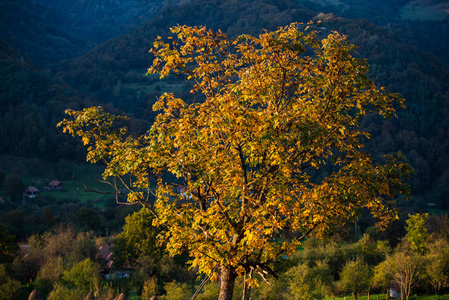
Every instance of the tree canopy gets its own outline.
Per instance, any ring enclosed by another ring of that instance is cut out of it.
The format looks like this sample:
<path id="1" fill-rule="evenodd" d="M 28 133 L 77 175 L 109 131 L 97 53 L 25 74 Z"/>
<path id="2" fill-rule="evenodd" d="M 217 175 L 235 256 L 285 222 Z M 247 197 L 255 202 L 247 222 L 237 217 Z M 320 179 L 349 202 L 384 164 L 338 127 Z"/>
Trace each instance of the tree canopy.
<path id="1" fill-rule="evenodd" d="M 155 228 L 152 224 L 154 217 L 148 209 L 142 208 L 141 210 L 126 217 L 126 222 L 121 233 L 114 239 L 113 254 L 114 252 L 114 262 L 119 268 L 127 263 L 133 262 L 138 259 L 140 255 L 145 255 L 151 258 L 155 261 L 159 261 L 163 255 L 164 249 L 163 245 L 158 245 L 157 236 L 160 232 L 160 228 Z"/>
<path id="2" fill-rule="evenodd" d="M 354 299 L 357 300 L 357 296 L 362 292 L 366 290 L 370 287 L 371 271 L 369 265 L 363 261 L 359 256 L 357 259 L 352 261 L 348 261 L 343 268 L 341 272 L 341 279 L 342 285 L 345 289 L 350 290 L 352 294 Z"/>
<path id="3" fill-rule="evenodd" d="M 299 24 L 292 24 L 271 32 L 266 32 L 257 37 L 246 35 L 231 39 L 220 31 L 212 31 L 202 27 L 177 26 L 171 29 L 173 34 L 168 43 L 159 38 L 154 43 L 154 61 L 148 72 L 168 76 L 182 76 L 193 83 L 194 102 L 188 103 L 172 94 L 164 93 L 153 107 L 161 112 L 149 131 L 138 137 L 131 136 L 124 127 L 118 128 L 116 122 L 127 118 L 112 116 L 99 107 L 86 108 L 82 111 L 67 111 L 71 118 L 60 123 L 66 132 L 81 137 L 88 150 L 87 160 L 94 162 L 104 161 L 107 167 L 103 175 L 105 179 L 118 178 L 117 193 L 123 193 L 123 186 L 128 189 L 128 202 L 138 201 L 153 212 L 155 224 L 164 226 L 168 251 L 174 254 L 187 250 L 192 258 L 191 264 L 214 279 L 220 276 L 221 287 L 219 299 L 231 299 L 236 277 L 245 275 L 249 286 L 257 284 L 253 271 L 262 275 L 273 274 L 273 263 L 295 252 L 302 239 L 312 234 L 319 236 L 327 233 L 334 225 L 355 220 L 364 208 L 369 209 L 382 227 L 397 216 L 393 200 L 398 194 L 408 194 L 408 186 L 403 180 L 409 173 L 409 166 L 391 155 L 378 163 L 363 151 L 363 140 L 370 136 L 359 128 L 359 122 L 366 114 L 379 114 L 387 118 L 395 115 L 394 105 L 403 106 L 403 99 L 376 87 L 367 75 L 368 67 L 365 61 L 354 56 L 354 47 L 347 42 L 345 37 L 335 32 L 320 41 L 317 32 Z M 175 174 L 178 180 L 166 182 L 163 172 Z M 150 194 L 155 182 L 157 187 L 155 200 Z"/>
<path id="4" fill-rule="evenodd" d="M 418 214 L 412 215 L 409 214 L 409 219 L 407 219 L 407 225 L 406 229 L 407 233 L 406 237 L 410 244 L 410 250 L 421 253 L 425 251 L 426 245 L 426 241 L 428 233 L 427 232 L 426 223 L 429 217 L 428 213 L 422 214 L 416 213 Z"/>

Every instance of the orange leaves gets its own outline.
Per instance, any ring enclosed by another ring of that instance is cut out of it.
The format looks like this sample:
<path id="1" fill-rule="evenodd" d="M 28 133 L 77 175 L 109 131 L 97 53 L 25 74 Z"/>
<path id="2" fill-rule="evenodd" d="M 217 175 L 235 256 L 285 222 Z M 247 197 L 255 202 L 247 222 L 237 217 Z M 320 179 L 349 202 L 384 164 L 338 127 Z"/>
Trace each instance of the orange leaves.
<path id="1" fill-rule="evenodd" d="M 68 120 L 66 119 L 58 123 L 58 127 L 63 127 L 63 132 L 66 132 L 72 135 L 81 137 L 83 144 L 88 147 L 88 160 L 92 160 L 92 162 L 96 162 L 109 156 L 114 147 L 113 144 L 119 135 L 126 135 L 127 131 L 126 128 L 122 128 L 118 131 L 113 129 L 115 123 L 127 119 L 126 117 L 120 116 L 113 116 L 105 113 L 101 107 L 84 108 L 83 111 L 79 111 L 67 110 L 66 113 L 74 119 L 72 120 Z"/>
<path id="2" fill-rule="evenodd" d="M 404 102 L 399 96 L 377 88 L 367 76 L 368 70 L 365 61 L 352 57 L 353 46 L 337 33 L 333 33 L 323 40 L 319 40 L 315 31 L 300 32 L 296 23 L 256 37 L 244 35 L 232 40 L 220 31 L 214 32 L 203 27 L 176 26 L 172 30 L 173 36 L 167 44 L 159 37 L 154 43 L 154 61 L 147 73 L 157 73 L 162 77 L 181 74 L 194 83 L 193 93 L 200 93 L 206 101 L 189 104 L 169 93 L 164 93 L 152 108 L 160 112 L 154 125 L 144 136 L 136 138 L 127 135 L 126 130 L 115 130 L 113 123 L 121 120 L 94 108 L 79 112 L 68 112 L 75 120 L 62 122 L 65 131 L 80 136 L 89 149 L 88 160 L 104 159 L 108 165 L 104 177 L 130 174 L 133 179 L 128 185 L 130 201 L 141 201 L 150 185 L 148 179 L 152 172 L 168 172 L 179 178 L 176 185 L 167 184 L 160 179 L 157 183 L 157 198 L 152 209 L 158 217 L 154 222 L 167 227 L 166 236 L 172 254 L 186 250 L 190 252 L 193 266 L 198 266 L 201 272 L 211 272 L 217 264 L 242 272 L 249 261 L 273 262 L 282 254 L 288 255 L 296 249 L 302 238 L 283 240 L 283 231 L 293 231 L 305 237 L 313 233 L 321 235 L 334 226 L 356 218 L 363 207 L 369 209 L 383 224 L 395 217 L 396 212 L 390 204 L 396 195 L 408 192 L 408 186 L 402 181 L 410 170 L 400 159 L 389 159 L 386 164 L 375 164 L 363 151 L 360 137 L 368 135 L 357 126 L 362 117 L 371 112 L 394 116 L 393 102 Z M 331 163 L 327 176 L 309 178 L 324 165 Z"/>

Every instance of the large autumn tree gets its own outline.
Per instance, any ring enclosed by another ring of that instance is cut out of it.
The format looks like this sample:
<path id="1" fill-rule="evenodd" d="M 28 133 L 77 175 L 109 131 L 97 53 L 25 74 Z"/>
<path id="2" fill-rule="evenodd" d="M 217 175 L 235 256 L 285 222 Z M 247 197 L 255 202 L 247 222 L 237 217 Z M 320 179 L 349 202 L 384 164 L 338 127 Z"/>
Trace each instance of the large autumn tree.
<path id="1" fill-rule="evenodd" d="M 220 300 L 232 299 L 236 277 L 246 276 L 244 294 L 248 297 L 248 287 L 258 283 L 254 272 L 273 274 L 273 263 L 295 252 L 302 239 L 312 234 L 320 236 L 336 225 L 355 220 L 364 208 L 370 210 L 382 226 L 395 217 L 394 197 L 409 190 L 402 180 L 409 171 L 407 165 L 390 156 L 377 163 L 363 151 L 363 140 L 369 136 L 359 128 L 359 121 L 367 114 L 379 114 L 385 117 L 395 116 L 394 105 L 403 106 L 403 99 L 376 87 L 368 77 L 368 67 L 365 61 L 353 56 L 354 47 L 344 37 L 335 32 L 320 40 L 316 32 L 307 28 L 299 31 L 300 24 L 292 24 L 273 32 L 266 32 L 257 37 L 245 35 L 230 40 L 222 31 L 215 32 L 202 27 L 179 26 L 172 28 L 173 35 L 167 43 L 159 37 L 154 43 L 154 61 L 147 73 L 158 73 L 161 77 L 176 75 L 193 82 L 194 101 L 187 102 L 171 94 L 163 94 L 154 106 L 160 113 L 151 129 L 140 137 L 131 137 L 125 128 L 117 128 L 116 122 L 125 118 L 108 115 L 100 108 L 94 107 L 79 111 L 67 111 L 71 118 L 60 123 L 66 131 L 81 138 L 88 147 L 87 159 L 93 162 L 106 161 L 105 179 L 118 179 L 122 186 L 117 188 L 117 193 L 123 193 L 123 186 L 128 189 L 128 201 L 138 201 L 155 213 L 155 223 L 166 227 L 165 240 L 171 254 L 188 251 L 193 265 L 213 279 L 220 278 Z M 179 177 L 176 184 L 164 181 L 160 175 L 166 171 Z M 149 196 L 153 174 L 156 178 L 157 190 L 156 198 Z M 284 233 L 295 233 L 284 239 Z M 318 173 L 325 166 L 326 173 Z"/>

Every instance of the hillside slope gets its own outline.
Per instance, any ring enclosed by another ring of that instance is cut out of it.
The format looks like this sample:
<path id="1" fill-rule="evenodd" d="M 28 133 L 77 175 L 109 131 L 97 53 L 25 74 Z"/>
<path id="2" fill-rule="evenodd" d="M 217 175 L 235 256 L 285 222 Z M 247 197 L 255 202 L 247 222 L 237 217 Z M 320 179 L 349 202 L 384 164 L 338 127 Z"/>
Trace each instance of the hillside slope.
<path id="1" fill-rule="evenodd" d="M 42 4 L 47 6 L 65 17 L 66 19 L 63 26 L 64 31 L 71 34 L 78 35 L 89 40 L 95 44 L 97 44 L 127 32 L 134 27 L 158 15 L 160 11 L 170 6 L 174 6 L 187 1 L 183 0 L 122 0 L 118 1 L 114 0 L 90 0 L 78 1 L 56 0 L 37 0 Z"/>
<path id="2" fill-rule="evenodd" d="M 66 16 L 55 11 L 46 6 L 30 0 L 7 0 L 5 1 L 0 1 L 0 38 L 30 58 L 33 62 L 42 66 L 57 62 L 61 60 L 79 56 L 86 49 L 92 47 L 89 41 L 78 36 L 63 31 Z"/>
<path id="3" fill-rule="evenodd" d="M 69 107 L 80 108 L 84 106 L 82 97 L 65 83 L 30 63 L 26 57 L 5 42 L 0 39 L 0 153 L 29 157 L 37 157 L 54 161 L 62 158 L 69 159 L 79 159 L 84 151 L 79 147 L 80 143 L 67 136 L 60 134 L 56 128 L 56 124 L 64 117 L 64 110 Z"/>
<path id="4" fill-rule="evenodd" d="M 137 18 L 144 23 L 133 28 L 127 33 L 106 41 L 87 51 L 80 57 L 64 61 L 54 60 L 51 73 L 32 67 L 33 56 L 28 60 L 24 54 L 25 66 L 21 62 L 20 55 L 5 56 L 0 67 L 4 70 L 0 78 L 9 84 L 2 87 L 8 97 L 4 98 L 8 111 L 14 107 L 18 113 L 11 115 L 18 119 L 24 118 L 18 111 L 32 111 L 53 107 L 51 99 L 57 99 L 61 105 L 52 120 L 61 117 L 63 105 L 79 106 L 101 103 L 111 108 L 117 108 L 134 117 L 152 121 L 155 115 L 151 108 L 157 96 L 164 92 L 174 92 L 185 98 L 192 97 L 187 92 L 186 83 L 179 79 L 169 78 L 162 81 L 153 76 L 145 76 L 146 70 L 151 64 L 152 58 L 148 51 L 157 36 L 167 36 L 170 27 L 177 24 L 204 25 L 215 30 L 220 29 L 232 37 L 244 33 L 255 34 L 294 22 L 321 21 L 319 28 L 324 36 L 334 30 L 348 35 L 349 40 L 358 46 L 359 55 L 368 59 L 375 82 L 391 91 L 401 93 L 406 99 L 407 109 L 398 111 L 399 119 L 383 121 L 371 116 L 364 120 L 363 125 L 373 136 L 366 150 L 377 156 L 398 151 L 404 152 L 417 172 L 412 184 L 415 197 L 420 205 L 427 202 L 437 203 L 440 208 L 449 208 L 449 105 L 449 69 L 423 46 L 428 37 L 418 41 L 408 29 L 400 26 L 379 26 L 365 20 L 344 18 L 336 13 L 348 16 L 364 15 L 384 7 L 389 9 L 389 17 L 394 18 L 401 6 L 409 2 L 404 0 L 389 5 L 383 0 L 377 0 L 370 4 L 366 1 L 343 0 L 339 1 L 255 0 L 251 1 L 219 0 L 163 1 L 159 7 L 155 1 L 128 0 L 119 2 L 105 0 L 97 3 L 89 0 L 66 3 L 61 0 L 40 0 L 42 5 L 51 5 L 55 11 L 67 9 L 69 22 L 58 29 L 62 31 L 75 18 L 80 20 L 79 31 L 86 35 L 95 27 L 86 26 L 86 21 L 93 16 L 98 19 L 101 28 L 106 29 L 109 20 L 117 20 L 117 32 L 127 27 L 124 21 Z M 30 23 L 21 30 L 11 31 L 7 41 L 21 52 L 26 52 L 8 41 L 20 40 L 16 34 L 29 35 Z M 27 129 L 14 135 L 21 137 L 35 130 L 25 122 L 22 127 Z M 1 127 L 14 121 L 5 111 Z M 48 24 L 34 23 L 44 36 Z M 120 11 L 131 5 L 136 9 L 120 17 Z M 24 110 L 14 103 L 24 103 L 36 108 Z M 15 151 L 13 147 L 2 145 L 4 151 Z M 46 120 L 45 126 L 53 127 L 55 122 Z M 27 80 L 19 80 L 23 74 L 30 74 Z M 34 155 L 31 147 L 24 155 Z M 422 31 L 424 26 L 417 23 L 413 23 Z M 46 55 L 58 50 L 51 47 Z M 41 136 L 43 131 L 37 131 L 33 136 Z M 43 20 L 42 14 L 33 14 L 41 17 L 33 20 Z M 73 102 L 73 94 L 81 100 Z M 36 156 L 41 155 L 40 151 L 34 150 Z M 31 37 L 26 37 L 31 41 L 38 42 Z M 25 5 L 27 0 L 18 0 Z M 63 50 L 72 51 L 69 46 Z M 104 12 L 100 5 L 105 5 Z"/>
<path id="5" fill-rule="evenodd" d="M 400 151 L 406 154 L 418 173 L 412 185 L 415 195 L 423 195 L 422 201 L 438 202 L 441 207 L 447 205 L 445 182 L 449 174 L 449 157 L 445 154 L 449 149 L 449 134 L 447 130 L 449 123 L 449 87 L 446 79 L 449 75 L 448 69 L 431 54 L 421 51 L 406 38 L 399 36 L 400 32 L 377 26 L 363 20 L 352 20 L 308 10 L 293 1 L 255 1 L 243 3 L 239 1 L 205 1 L 195 0 L 186 5 L 164 10 L 159 16 L 134 29 L 130 33 L 108 41 L 66 65 L 61 65 L 56 71 L 68 82 L 80 90 L 95 95 L 100 102 L 112 104 L 140 118 L 152 119 L 154 117 L 151 107 L 158 95 L 167 91 L 174 91 L 186 98 L 184 83 L 173 79 L 162 81 L 144 75 L 152 60 L 148 52 L 155 37 L 167 35 L 169 27 L 176 24 L 199 25 L 206 25 L 210 28 L 222 30 L 232 36 L 242 33 L 258 34 L 263 29 L 271 30 L 291 22 L 306 22 L 311 19 L 320 20 L 320 25 L 323 35 L 336 30 L 348 35 L 350 41 L 357 45 L 360 56 L 367 58 L 371 66 L 371 74 L 378 85 L 385 86 L 388 90 L 401 93 L 407 100 L 407 110 L 399 111 L 400 119 L 382 122 L 376 118 L 367 118 L 363 124 L 374 135 L 367 150 L 378 155 Z"/>

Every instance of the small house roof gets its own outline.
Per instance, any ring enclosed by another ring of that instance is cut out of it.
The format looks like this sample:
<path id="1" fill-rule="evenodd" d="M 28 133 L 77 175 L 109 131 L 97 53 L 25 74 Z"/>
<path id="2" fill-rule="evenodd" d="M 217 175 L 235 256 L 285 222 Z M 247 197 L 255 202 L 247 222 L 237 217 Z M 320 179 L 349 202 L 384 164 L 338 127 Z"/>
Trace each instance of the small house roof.
<path id="1" fill-rule="evenodd" d="M 33 290 L 30 294 L 28 298 L 28 300 L 42 300 L 43 298 L 42 294 L 37 290 L 35 290 L 37 289 Z"/>
<path id="2" fill-rule="evenodd" d="M 114 300 L 127 300 L 127 298 L 124 293 L 122 293 Z"/>
<path id="3" fill-rule="evenodd" d="M 62 183 L 61 182 L 56 180 L 52 180 L 49 185 L 52 186 L 62 186 Z"/>
<path id="4" fill-rule="evenodd" d="M 25 191 L 25 193 L 32 193 L 39 192 L 39 191 L 36 187 L 32 186 L 28 186 L 28 187 Z"/>
<path id="5" fill-rule="evenodd" d="M 103 259 L 109 260 L 112 253 L 109 249 L 109 246 L 105 245 L 104 245 L 99 248 L 98 256 Z"/>

